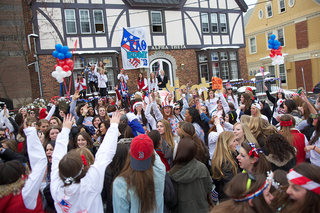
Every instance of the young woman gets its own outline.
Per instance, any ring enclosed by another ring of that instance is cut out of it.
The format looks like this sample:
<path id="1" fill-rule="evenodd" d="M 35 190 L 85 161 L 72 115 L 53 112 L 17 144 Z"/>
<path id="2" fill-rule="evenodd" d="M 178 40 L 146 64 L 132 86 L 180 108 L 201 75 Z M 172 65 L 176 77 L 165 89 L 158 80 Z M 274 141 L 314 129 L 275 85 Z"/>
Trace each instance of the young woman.
<path id="1" fill-rule="evenodd" d="M 148 121 L 147 121 L 143 107 L 144 106 L 143 102 L 136 102 L 133 106 L 134 114 L 136 115 L 139 122 L 141 124 L 144 126 L 146 126 L 149 131 L 150 129 L 150 128 L 148 124 Z"/>
<path id="2" fill-rule="evenodd" d="M 74 83 L 75 87 L 76 90 L 79 91 L 80 98 L 82 98 L 82 97 L 86 99 L 86 91 L 87 87 L 86 84 L 86 79 L 84 78 L 83 77 L 81 74 L 77 74 L 77 78 Z"/>
<path id="3" fill-rule="evenodd" d="M 174 136 L 171 130 L 170 125 L 168 121 L 164 119 L 163 119 L 157 122 L 157 129 L 159 132 L 161 136 L 162 140 L 161 146 L 162 150 L 165 155 L 165 157 L 171 167 L 173 164 L 173 152 L 176 145 L 176 143 L 174 140 Z"/>
<path id="4" fill-rule="evenodd" d="M 96 93 L 98 90 L 98 80 L 96 75 L 95 74 L 97 66 L 96 68 L 96 66 L 92 64 L 89 70 L 86 66 L 84 72 L 85 73 L 88 75 L 88 80 L 91 94 L 95 93 L 94 92 L 93 85 L 95 88 Z"/>
<path id="5" fill-rule="evenodd" d="M 166 75 L 165 77 L 165 73 L 164 70 L 160 70 L 160 75 L 157 76 L 158 83 L 158 87 L 162 89 L 165 88 L 166 88 L 166 84 L 168 83 L 168 79 Z"/>
<path id="6" fill-rule="evenodd" d="M 252 134 L 259 144 L 262 149 L 264 146 L 265 141 L 268 136 L 277 133 L 277 129 L 272 125 L 267 122 L 266 120 L 259 117 L 252 117 L 248 125 L 250 130 Z"/>
<path id="7" fill-rule="evenodd" d="M 286 114 L 290 114 L 295 120 L 295 125 L 299 125 L 302 120 L 302 116 L 300 110 L 299 112 L 296 104 L 293 100 L 287 100 L 283 102 L 283 107 Z M 280 118 L 278 121 L 280 122 Z M 282 116 L 283 115 L 279 116 L 282 117 Z"/>
<path id="8" fill-rule="evenodd" d="M 123 69 L 124 68 L 120 69 L 120 73 L 118 74 L 117 78 L 119 81 L 122 76 L 123 78 L 125 83 L 127 83 L 128 79 L 129 79 L 127 74 L 123 73 L 126 71 Z"/>
<path id="9" fill-rule="evenodd" d="M 126 98 L 129 93 L 128 92 L 128 88 L 126 82 L 125 82 L 123 77 L 120 77 L 118 91 L 119 91 L 122 98 Z"/>
<path id="10" fill-rule="evenodd" d="M 158 91 L 158 79 L 156 77 L 154 72 L 151 72 L 150 74 L 150 78 L 148 79 L 148 83 L 149 93 L 152 91 Z"/>
<path id="11" fill-rule="evenodd" d="M 49 122 L 50 125 L 53 126 L 59 126 L 61 128 L 62 127 L 62 123 L 60 119 L 58 117 L 52 116 Z"/>
<path id="12" fill-rule="evenodd" d="M 44 140 L 44 145 L 45 145 L 51 141 L 56 140 L 58 134 L 60 133 L 61 129 L 60 127 L 56 126 L 49 126 L 46 131 L 45 133 Z"/>
<path id="13" fill-rule="evenodd" d="M 255 174 L 261 174 L 267 176 L 267 172 L 271 171 L 271 166 L 264 154 L 262 149 L 258 148 L 256 148 L 254 143 L 242 143 L 239 151 L 239 155 L 237 157 L 239 164 L 240 168 L 248 172 L 251 172 Z"/>
<path id="14" fill-rule="evenodd" d="M 225 189 L 226 195 L 232 199 L 221 203 L 213 208 L 210 213 L 222 213 L 226 212 L 239 213 L 245 212 L 250 213 L 260 212 L 271 213 L 273 212 L 269 205 L 273 199 L 273 196 L 270 192 L 271 184 L 264 175 L 258 174 L 254 175 L 250 173 L 240 173 L 235 176 L 229 183 Z"/>
<path id="15" fill-rule="evenodd" d="M 30 166 L 32 169 L 30 175 L 26 174 L 26 170 L 25 166 L 21 163 L 19 161 L 15 160 L 0 164 L 0 184 L 3 190 L 1 191 L 0 208 L 0 212 L 43 212 L 43 207 L 40 194 L 39 193 L 40 187 L 45 173 L 47 162 L 46 156 L 42 145 L 37 135 L 37 131 L 34 127 L 30 127 L 29 124 L 24 123 L 24 132 L 28 141 L 27 146 L 28 153 L 30 161 Z M 0 148 L 2 153 L 6 150 L 4 148 Z"/>
<path id="16" fill-rule="evenodd" d="M 296 165 L 297 161 L 296 156 L 295 158 L 296 153 L 295 149 L 283 135 L 279 134 L 274 134 L 269 136 L 265 142 L 265 149 L 267 153 L 269 153 L 266 157 L 269 162 L 271 163 L 272 171 L 279 169 L 283 170 L 287 172 Z"/>
<path id="17" fill-rule="evenodd" d="M 130 152 L 126 164 L 118 177 L 114 181 L 112 190 L 113 208 L 114 212 L 163 212 L 164 203 L 163 192 L 164 194 L 165 176 L 165 167 L 158 155 L 154 155 L 154 147 L 153 142 L 146 134 L 141 134 L 133 139 L 130 148 Z"/>
<path id="18" fill-rule="evenodd" d="M 261 114 L 260 109 L 261 111 L 261 107 L 259 103 L 253 103 L 251 106 L 251 117 L 260 117 L 264 119 L 269 122 L 267 117 L 266 116 Z"/>
<path id="19" fill-rule="evenodd" d="M 251 106 L 253 102 L 248 93 L 242 93 L 241 96 L 240 100 L 241 104 L 238 109 L 242 111 L 245 115 L 251 115 Z"/>
<path id="20" fill-rule="evenodd" d="M 207 107 L 209 112 L 213 111 L 216 108 L 217 102 L 219 99 L 215 97 L 214 91 L 213 90 L 209 90 L 207 100 L 206 99 L 205 104 Z"/>
<path id="21" fill-rule="evenodd" d="M 89 149 L 93 155 L 94 157 L 96 153 L 96 151 L 97 151 L 93 145 L 92 139 L 91 138 L 89 134 L 85 132 L 81 132 L 76 136 L 76 140 L 75 138 L 77 144 L 76 145 L 77 148 L 82 148 L 84 147 Z"/>
<path id="22" fill-rule="evenodd" d="M 182 108 L 180 104 L 179 105 L 179 101 L 177 105 L 176 103 L 173 107 L 173 113 L 174 117 L 180 122 L 185 120 L 184 119 L 183 115 L 181 115 L 181 112 Z"/>
<path id="23" fill-rule="evenodd" d="M 212 178 L 216 186 L 216 190 L 218 193 L 218 197 L 220 202 L 227 198 L 227 197 L 224 191 L 224 187 L 236 174 L 240 172 L 237 161 L 236 156 L 238 155 L 237 151 L 237 147 L 238 143 L 235 139 L 235 135 L 232 132 L 226 131 L 220 134 L 217 141 L 216 150 L 213 156 L 211 161 L 212 173 Z"/>
<path id="24" fill-rule="evenodd" d="M 260 109 L 261 114 L 266 116 L 267 117 L 269 122 L 272 122 L 272 119 L 271 121 L 273 114 L 268 103 L 264 100 L 260 100 L 260 103 L 259 103 L 261 107 L 261 111 Z"/>
<path id="25" fill-rule="evenodd" d="M 200 116 L 197 110 L 198 109 L 192 108 L 188 108 L 185 113 L 185 121 L 192 124 L 194 127 L 196 131 L 197 136 L 204 142 L 205 142 L 204 132 L 202 128 L 202 125 Z"/>
<path id="26" fill-rule="evenodd" d="M 102 121 L 109 120 L 110 119 L 107 113 L 106 112 L 106 108 L 103 106 L 99 106 L 98 109 L 98 114 L 101 120 Z"/>
<path id="27" fill-rule="evenodd" d="M 312 135 L 311 139 L 309 142 L 306 147 L 308 151 L 310 151 L 310 159 L 311 163 L 320 167 L 320 156 L 319 152 L 315 151 L 320 149 L 320 117 L 316 117 L 318 118 L 313 119 L 315 124 L 315 130 Z M 311 151 L 310 149 L 312 145 L 312 149 Z"/>
<path id="28" fill-rule="evenodd" d="M 108 79 L 106 75 L 105 74 L 104 75 L 105 71 L 104 69 L 99 69 L 98 73 L 95 69 L 95 72 L 94 72 L 98 79 L 98 86 L 100 94 L 101 97 L 105 97 L 107 94 L 107 85 L 106 85 L 108 81 Z"/>
<path id="29" fill-rule="evenodd" d="M 307 146 L 308 142 L 304 134 L 300 133 L 296 128 L 295 130 L 295 121 L 293 117 L 293 116 L 286 114 L 280 117 L 280 133 L 285 136 L 285 137 L 289 142 L 292 145 L 297 149 L 296 157 L 297 159 L 297 165 L 298 165 L 303 162 L 305 162 L 306 154 L 304 150 L 305 146 Z"/>
<path id="30" fill-rule="evenodd" d="M 48 120 L 44 119 L 42 119 L 38 121 L 38 128 L 37 126 L 38 131 L 40 131 L 44 134 L 45 134 L 47 127 L 48 129 L 49 124 Z"/>
<path id="31" fill-rule="evenodd" d="M 227 102 L 233 103 L 233 104 L 235 108 L 235 110 L 238 109 L 239 105 L 238 104 L 238 97 L 235 95 L 233 95 L 233 91 L 231 87 L 227 88 L 227 95 L 226 93 L 227 97 Z"/>
<path id="32" fill-rule="evenodd" d="M 56 144 L 52 159 L 51 183 L 50 186 L 51 194 L 54 201 L 55 208 L 57 212 L 64 212 L 67 210 L 70 212 L 81 212 L 85 211 L 90 212 L 103 212 L 103 208 L 101 196 L 105 171 L 105 169 L 111 162 L 116 150 L 118 135 L 118 125 L 120 121 L 120 114 L 115 112 L 110 120 L 111 125 L 108 131 L 104 141 L 101 145 L 96 155 L 96 160 L 93 165 L 89 166 L 84 156 L 82 156 L 74 150 L 67 153 L 67 148 L 69 133 L 72 126 L 72 119 L 70 115 L 64 118 L 62 131 L 58 136 L 56 140 Z"/>
<path id="33" fill-rule="evenodd" d="M 288 183 L 289 181 L 289 186 L 286 191 L 287 194 L 290 198 L 289 203 L 283 206 L 281 212 L 295 212 L 299 213 L 304 212 L 320 212 L 319 192 L 320 182 L 320 168 L 314 165 L 303 163 L 290 170 L 290 171 L 287 175 Z"/>
<path id="34" fill-rule="evenodd" d="M 279 114 L 280 105 L 286 100 L 285 97 L 284 92 L 283 94 L 283 89 L 280 89 L 276 96 L 276 98 L 273 97 L 268 90 L 268 89 L 264 84 L 264 90 L 265 90 L 269 101 L 273 104 L 272 119 L 272 124 L 275 125 L 278 123 L 277 118 Z"/>
<path id="35" fill-rule="evenodd" d="M 257 148 L 261 148 L 258 143 L 257 141 L 250 131 L 250 130 L 247 124 L 243 123 L 236 123 L 233 127 L 233 132 L 235 136 L 235 140 L 237 140 L 239 147 L 237 148 L 240 148 L 241 144 L 245 142 L 246 143 L 250 143 L 248 142 L 255 143 L 255 144 Z"/>
<path id="36" fill-rule="evenodd" d="M 142 92 L 140 91 L 148 91 L 148 86 L 147 79 L 143 77 L 143 74 L 141 73 L 140 72 L 137 79 L 137 83 L 138 91 Z"/>
<path id="37" fill-rule="evenodd" d="M 211 199 L 211 195 L 212 185 L 210 175 L 208 170 L 204 164 L 196 160 L 195 158 L 197 154 L 197 146 L 194 141 L 189 138 L 182 138 L 178 145 L 177 154 L 172 168 L 169 172 L 169 174 L 175 189 L 175 196 L 173 200 L 169 203 L 169 207 L 172 212 L 192 212 L 207 213 L 209 209 L 209 205 L 208 201 Z"/>

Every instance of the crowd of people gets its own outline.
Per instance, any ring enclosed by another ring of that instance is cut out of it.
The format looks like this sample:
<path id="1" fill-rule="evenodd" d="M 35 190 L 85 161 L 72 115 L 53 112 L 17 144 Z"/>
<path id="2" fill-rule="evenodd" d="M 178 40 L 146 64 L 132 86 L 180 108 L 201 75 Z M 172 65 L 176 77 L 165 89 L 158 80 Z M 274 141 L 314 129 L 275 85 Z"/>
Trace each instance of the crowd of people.
<path id="1" fill-rule="evenodd" d="M 36 112 L 21 108 L 14 118 L 10 116 L 6 106 L 0 113 L 0 212 L 114 212 L 118 213 L 131 212 L 180 212 L 205 212 L 320 212 L 320 121 L 319 104 L 310 103 L 304 92 L 287 98 L 281 88 L 274 98 L 265 86 L 267 100 L 261 100 L 253 94 L 250 87 L 238 97 L 229 85 L 222 90 L 209 90 L 205 101 L 203 91 L 190 90 L 191 82 L 187 84 L 185 89 L 176 91 L 181 98 L 177 101 L 175 93 L 167 93 L 166 97 L 161 97 L 159 92 L 168 81 L 162 69 L 157 77 L 152 72 L 148 80 L 140 73 L 137 79 L 137 90 L 130 99 L 127 84 L 129 79 L 122 69 L 118 77 L 119 83 L 115 88 L 116 93 L 114 97 L 107 95 L 105 83 L 107 79 L 102 68 L 98 71 L 98 66 L 92 66 L 88 71 L 90 89 L 99 88 L 100 98 L 87 101 L 79 98 L 86 97 L 86 81 L 79 75 L 77 79 L 76 91 L 69 106 L 65 109 L 60 109 L 58 100 L 54 100 L 51 106 Z"/>

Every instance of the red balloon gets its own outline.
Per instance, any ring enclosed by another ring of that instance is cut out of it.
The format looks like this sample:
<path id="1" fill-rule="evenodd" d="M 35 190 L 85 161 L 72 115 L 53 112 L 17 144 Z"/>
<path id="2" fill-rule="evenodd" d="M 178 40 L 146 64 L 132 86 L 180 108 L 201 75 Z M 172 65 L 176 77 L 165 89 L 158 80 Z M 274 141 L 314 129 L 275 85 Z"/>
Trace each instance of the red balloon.
<path id="1" fill-rule="evenodd" d="M 282 45 L 281 47 L 280 45 L 278 50 L 282 51 L 280 50 L 282 50 Z"/>
<path id="2" fill-rule="evenodd" d="M 282 55 L 281 51 L 278 55 L 281 56 L 282 56 Z"/>
<path id="3" fill-rule="evenodd" d="M 56 61 L 58 64 L 60 60 L 57 58 L 56 57 Z"/>
<path id="4" fill-rule="evenodd" d="M 278 50 L 272 49 L 271 48 L 271 53 L 274 54 L 276 54 L 274 53 Z"/>
<path id="5" fill-rule="evenodd" d="M 67 59 L 66 62 L 67 65 L 71 66 L 73 63 L 74 62 L 70 59 Z"/>
<path id="6" fill-rule="evenodd" d="M 56 64 L 54 67 L 54 70 L 56 70 L 56 67 L 60 65 Z"/>
<path id="7" fill-rule="evenodd" d="M 268 55 L 272 58 L 276 55 L 273 54 L 271 53 Z"/>
<path id="8" fill-rule="evenodd" d="M 63 67 L 65 64 L 66 63 L 62 60 L 59 61 L 59 66 Z"/>
<path id="9" fill-rule="evenodd" d="M 69 71 L 69 66 L 68 65 L 64 65 L 63 68 L 64 71 Z"/>
<path id="10" fill-rule="evenodd" d="M 73 70 L 74 66 L 73 63 L 70 67 L 70 70 Z"/>

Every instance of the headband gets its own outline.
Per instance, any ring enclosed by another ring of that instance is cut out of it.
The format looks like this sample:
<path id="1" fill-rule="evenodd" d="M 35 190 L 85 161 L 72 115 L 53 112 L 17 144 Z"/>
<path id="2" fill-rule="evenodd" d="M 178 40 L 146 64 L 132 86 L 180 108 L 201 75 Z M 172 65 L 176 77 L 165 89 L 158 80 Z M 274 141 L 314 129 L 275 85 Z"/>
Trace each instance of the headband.
<path id="1" fill-rule="evenodd" d="M 266 180 L 260 188 L 256 191 L 241 198 L 233 198 L 234 201 L 238 202 L 247 201 L 254 198 L 255 197 L 259 196 L 269 185 L 268 181 Z M 247 180 L 250 180 L 250 184 L 251 186 L 251 180 L 250 178 Z M 247 183 L 247 191 L 248 189 L 248 181 Z M 249 187 L 250 190 L 250 186 Z"/>
<path id="2" fill-rule="evenodd" d="M 271 183 L 272 187 L 273 185 L 275 189 L 277 189 L 281 186 L 280 183 L 274 181 L 274 172 L 273 174 L 272 170 L 268 171 L 267 172 L 267 180 Z"/>
<path id="3" fill-rule="evenodd" d="M 292 169 L 291 168 L 289 172 L 287 175 L 287 179 L 294 183 L 296 185 L 298 185 L 308 190 L 320 195 L 320 184 L 311 180 L 308 178 L 300 174 L 294 170 Z"/>
<path id="4" fill-rule="evenodd" d="M 259 148 L 256 148 L 254 143 L 249 143 L 247 144 L 251 146 L 251 150 L 249 152 L 249 156 L 253 155 L 251 154 L 253 153 L 255 157 L 257 157 L 259 160 L 259 153 L 263 153 L 263 150 Z"/>
<path id="5" fill-rule="evenodd" d="M 292 119 L 288 121 L 280 121 L 280 126 L 284 126 L 285 127 L 293 125 Z"/>

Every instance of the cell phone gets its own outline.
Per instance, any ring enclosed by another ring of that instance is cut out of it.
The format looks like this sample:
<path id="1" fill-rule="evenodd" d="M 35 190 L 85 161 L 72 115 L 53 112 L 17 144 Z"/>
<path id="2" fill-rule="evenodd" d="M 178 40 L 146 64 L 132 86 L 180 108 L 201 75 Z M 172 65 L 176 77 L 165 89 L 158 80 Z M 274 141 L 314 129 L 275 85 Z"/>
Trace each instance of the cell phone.
<path id="1" fill-rule="evenodd" d="M 303 87 L 299 87 L 297 91 L 298 94 L 301 95 L 299 94 L 303 91 Z"/>

